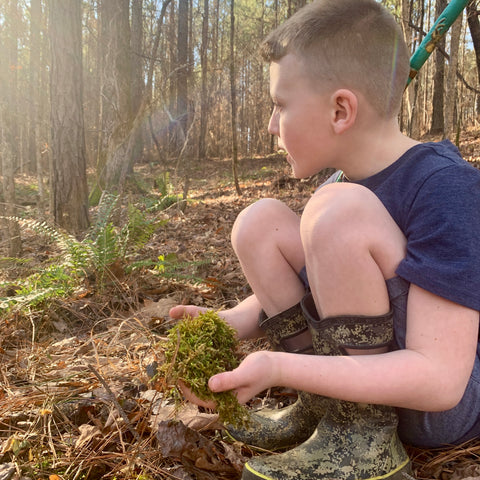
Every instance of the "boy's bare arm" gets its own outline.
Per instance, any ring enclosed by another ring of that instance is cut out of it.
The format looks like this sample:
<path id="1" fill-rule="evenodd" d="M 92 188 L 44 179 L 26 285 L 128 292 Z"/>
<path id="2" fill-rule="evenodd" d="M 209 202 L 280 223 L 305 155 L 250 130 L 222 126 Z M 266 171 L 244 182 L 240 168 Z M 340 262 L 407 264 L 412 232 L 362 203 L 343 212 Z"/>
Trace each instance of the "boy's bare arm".
<path id="1" fill-rule="evenodd" d="M 407 349 L 375 355 L 331 356 L 314 356 L 272 352 L 258 352 L 249 356 L 236 370 L 212 377 L 210 387 L 216 391 L 235 389 L 241 402 L 245 402 L 256 394 L 271 386 L 280 385 L 354 402 L 383 404 L 425 411 L 440 411 L 452 408 L 460 401 L 472 370 L 477 345 L 479 312 L 461 306 L 432 294 L 412 284 L 410 291 L 408 307 Z"/>
<path id="2" fill-rule="evenodd" d="M 261 306 L 254 294 L 245 299 L 233 308 L 218 312 L 221 317 L 237 331 L 237 334 L 240 339 L 255 338 L 263 336 L 263 332 L 258 327 L 258 318 L 261 310 Z M 195 316 L 209 309 L 192 305 L 178 305 L 170 309 L 169 315 L 173 318 L 179 319 L 186 315 Z"/>

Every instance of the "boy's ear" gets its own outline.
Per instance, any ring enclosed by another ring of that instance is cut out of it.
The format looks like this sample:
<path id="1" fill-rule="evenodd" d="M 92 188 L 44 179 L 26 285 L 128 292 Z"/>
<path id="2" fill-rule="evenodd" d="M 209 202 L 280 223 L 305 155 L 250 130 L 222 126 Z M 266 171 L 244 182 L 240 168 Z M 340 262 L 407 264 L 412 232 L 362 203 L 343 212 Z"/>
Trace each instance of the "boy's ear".
<path id="1" fill-rule="evenodd" d="M 346 89 L 339 89 L 334 92 L 331 97 L 333 110 L 332 111 L 332 125 L 335 133 L 342 134 L 354 125 L 357 117 L 358 109 L 358 98 L 353 91 Z"/>

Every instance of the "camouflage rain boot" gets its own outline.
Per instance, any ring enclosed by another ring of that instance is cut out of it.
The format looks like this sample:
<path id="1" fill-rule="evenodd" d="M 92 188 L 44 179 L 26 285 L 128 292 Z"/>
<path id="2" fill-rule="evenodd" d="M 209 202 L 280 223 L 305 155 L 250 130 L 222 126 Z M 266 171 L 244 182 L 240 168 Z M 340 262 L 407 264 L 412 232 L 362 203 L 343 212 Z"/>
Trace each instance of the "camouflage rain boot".
<path id="1" fill-rule="evenodd" d="M 251 458 L 244 467 L 242 480 L 291 480 L 295 479 L 310 480 L 406 480 L 410 471 L 410 462 L 404 448 L 397 435 L 397 416 L 394 408 L 385 406 L 355 403 L 330 399 L 327 411 L 310 438 L 298 447 L 279 455 Z M 387 347 L 393 339 L 392 314 L 375 317 L 344 316 L 318 319 L 311 295 L 302 302 L 312 335 L 315 353 L 321 355 L 346 355 L 346 349 L 369 349 Z"/>
<path id="2" fill-rule="evenodd" d="M 270 451 L 287 447 L 292 447 L 306 440 L 314 431 L 320 418 L 325 413 L 327 400 L 323 397 L 305 392 L 298 392 L 298 398 L 294 404 L 280 409 L 265 409 L 252 413 L 248 428 L 236 429 L 231 426 L 227 426 L 228 433 L 236 440 Z M 265 333 L 271 345 L 275 350 L 296 353 L 313 354 L 312 338 L 301 307 L 300 303 L 277 315 L 268 318 L 262 310 L 259 320 L 259 326 Z"/>

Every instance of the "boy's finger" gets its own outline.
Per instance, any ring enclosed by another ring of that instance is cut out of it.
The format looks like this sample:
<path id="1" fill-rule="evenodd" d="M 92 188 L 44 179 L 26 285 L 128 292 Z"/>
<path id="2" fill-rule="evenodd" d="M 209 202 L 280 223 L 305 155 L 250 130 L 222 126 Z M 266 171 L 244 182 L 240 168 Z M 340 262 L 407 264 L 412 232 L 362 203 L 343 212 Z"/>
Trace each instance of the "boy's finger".
<path id="1" fill-rule="evenodd" d="M 182 305 L 178 305 L 174 307 L 172 307 L 169 311 L 169 316 L 172 318 L 180 318 L 183 316 L 185 308 L 186 307 Z"/>
<path id="2" fill-rule="evenodd" d="M 194 317 L 198 315 L 201 311 L 205 310 L 194 305 L 178 305 L 171 308 L 168 315 L 172 318 L 179 319 L 183 318 L 185 316 L 190 316 Z"/>
<path id="3" fill-rule="evenodd" d="M 225 372 L 212 376 L 209 380 L 208 385 L 210 389 L 214 392 L 219 392 L 226 391 L 234 389 L 237 385 L 234 384 L 234 377 L 231 372 Z"/>

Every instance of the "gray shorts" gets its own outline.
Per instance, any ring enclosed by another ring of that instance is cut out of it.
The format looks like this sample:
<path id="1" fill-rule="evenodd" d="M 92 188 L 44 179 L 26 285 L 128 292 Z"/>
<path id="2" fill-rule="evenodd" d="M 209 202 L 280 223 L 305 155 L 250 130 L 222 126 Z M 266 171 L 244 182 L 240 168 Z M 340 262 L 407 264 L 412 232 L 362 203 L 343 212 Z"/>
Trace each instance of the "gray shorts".
<path id="1" fill-rule="evenodd" d="M 473 370 L 462 400 L 457 406 L 449 410 L 441 412 L 425 412 L 407 409 L 398 409 L 399 419 L 398 433 L 403 442 L 414 446 L 430 448 L 462 443 L 480 436 L 480 344 L 479 344 Z M 397 348 L 405 349 L 407 299 L 410 283 L 399 277 L 394 277 L 386 282 L 391 304 L 394 314 L 394 332 Z M 307 280 L 305 269 L 298 275 L 308 289 L 308 280 Z"/>

